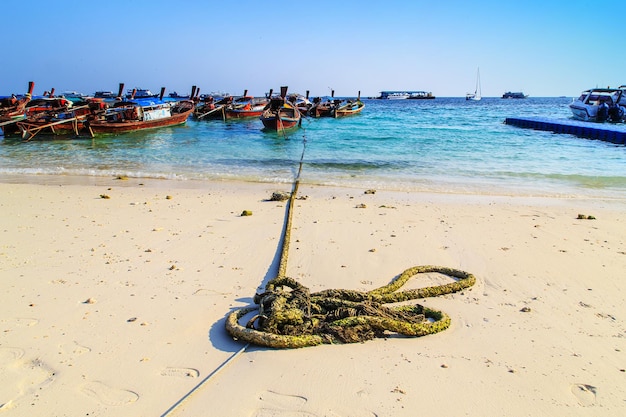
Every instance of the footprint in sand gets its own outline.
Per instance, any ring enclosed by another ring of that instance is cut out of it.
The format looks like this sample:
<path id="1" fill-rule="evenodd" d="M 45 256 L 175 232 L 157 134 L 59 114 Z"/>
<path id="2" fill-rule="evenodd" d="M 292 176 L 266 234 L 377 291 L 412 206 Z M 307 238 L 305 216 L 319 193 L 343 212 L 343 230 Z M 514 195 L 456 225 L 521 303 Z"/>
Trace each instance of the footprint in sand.
<path id="1" fill-rule="evenodd" d="M 256 410 L 252 417 L 318 417 L 317 414 L 300 410 L 305 406 L 308 401 L 306 397 L 294 395 L 283 394 L 268 390 L 259 395 L 259 399 L 263 402 L 262 406 Z M 356 415 L 362 416 L 377 417 L 376 413 L 363 410 Z M 333 414 L 324 414 L 325 416 L 334 417 L 338 417 L 341 415 L 331 412 Z"/>
<path id="2" fill-rule="evenodd" d="M 54 372 L 42 362 L 38 360 L 24 360 L 25 351 L 19 348 L 5 347 L 0 348 L 0 410 L 11 408 L 19 399 L 32 393 L 37 392 L 53 381 L 54 377 Z"/>
<path id="3" fill-rule="evenodd" d="M 318 415 L 307 412 L 301 411 L 293 411 L 273 409 L 266 409 L 262 408 L 257 410 L 253 417 L 315 417 Z"/>
<path id="4" fill-rule="evenodd" d="M 32 318 L 11 318 L 7 319 L 0 319 L 0 328 L 5 331 L 10 331 L 21 328 L 30 327 L 38 324 L 39 320 Z"/>
<path id="5" fill-rule="evenodd" d="M 6 366 L 19 359 L 24 356 L 24 351 L 19 348 L 5 347 L 1 347 L 0 350 L 0 368 L 4 368 Z"/>
<path id="6" fill-rule="evenodd" d="M 571 391 L 577 399 L 580 405 L 584 407 L 593 406 L 596 402 L 597 388 L 593 386 L 585 384 L 573 384 L 571 387 Z"/>
<path id="7" fill-rule="evenodd" d="M 95 399 L 104 405 L 113 406 L 120 406 L 132 403 L 138 400 L 139 395 L 134 392 L 128 390 L 113 388 L 106 385 L 98 381 L 94 381 L 86 384 L 80 390 L 86 395 Z"/>
<path id="8" fill-rule="evenodd" d="M 191 368 L 175 368 L 169 367 L 161 371 L 161 376 L 173 377 L 190 378 L 197 378 L 199 375 L 199 371 L 195 369 Z"/>
<path id="9" fill-rule="evenodd" d="M 256 410 L 254 417 L 278 417 L 282 416 L 297 417 L 314 417 L 317 415 L 303 411 L 293 411 L 300 408 L 306 404 L 307 400 L 305 397 L 294 395 L 281 394 L 273 391 L 266 391 L 259 395 L 259 399 L 264 402 L 264 406 Z M 266 405 L 270 407 L 265 407 Z"/>
<path id="10" fill-rule="evenodd" d="M 73 355 L 78 356 L 87 353 L 91 351 L 91 349 L 85 346 L 81 345 L 74 341 L 74 342 L 66 344 L 59 345 L 60 353 L 67 355 Z"/>

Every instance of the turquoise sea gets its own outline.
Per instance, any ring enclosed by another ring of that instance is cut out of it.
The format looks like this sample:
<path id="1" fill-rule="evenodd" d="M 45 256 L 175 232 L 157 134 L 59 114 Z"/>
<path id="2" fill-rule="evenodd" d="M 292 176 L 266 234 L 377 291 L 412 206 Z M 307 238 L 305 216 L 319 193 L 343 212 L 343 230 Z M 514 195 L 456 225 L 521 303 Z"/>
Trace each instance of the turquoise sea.
<path id="1" fill-rule="evenodd" d="M 192 118 L 183 126 L 115 136 L 103 136 L 93 139 L 52 139 L 24 142 L 17 138 L 0 138 L 0 174 L 110 176 L 124 175 L 137 178 L 162 178 L 182 181 L 228 180 L 288 183 L 294 180 L 304 148 L 302 183 L 418 191 L 624 198 L 626 194 L 626 147 L 596 140 L 584 139 L 569 135 L 523 129 L 503 124 L 506 117 L 537 116 L 570 119 L 569 98 L 530 98 L 518 100 L 484 98 L 479 102 L 468 102 L 463 98 L 437 98 L 433 100 L 365 100 L 366 106 L 361 115 L 340 119 L 304 119 L 302 127 L 284 135 L 262 131 L 261 120 L 223 122 L 218 120 L 197 121 Z"/>

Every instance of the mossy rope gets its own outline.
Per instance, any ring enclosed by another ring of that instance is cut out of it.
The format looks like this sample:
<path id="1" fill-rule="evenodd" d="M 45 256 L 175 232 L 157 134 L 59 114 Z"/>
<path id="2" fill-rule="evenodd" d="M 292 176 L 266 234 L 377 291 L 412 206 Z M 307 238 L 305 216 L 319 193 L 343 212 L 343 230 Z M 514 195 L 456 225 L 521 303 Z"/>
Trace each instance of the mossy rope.
<path id="1" fill-rule="evenodd" d="M 427 265 L 408 268 L 386 285 L 367 292 L 333 289 L 310 294 L 307 288 L 286 274 L 294 206 L 299 186 L 306 146 L 306 136 L 304 136 L 302 153 L 297 174 L 289 197 L 278 271 L 277 276 L 267 283 L 264 293 L 255 295 L 254 302 L 259 306 L 238 309 L 227 315 L 225 328 L 234 339 L 257 345 L 274 348 L 298 348 L 329 343 L 347 343 L 360 342 L 377 337 L 384 337 L 389 332 L 416 337 L 441 332 L 450 326 L 451 319 L 446 313 L 419 305 L 387 307 L 386 304 L 442 295 L 458 292 L 475 284 L 476 279 L 473 274 L 460 270 L 446 267 Z M 454 281 L 446 284 L 399 291 L 411 278 L 423 273 L 437 273 L 452 277 Z M 259 312 L 243 327 L 239 322 L 241 318 L 255 311 Z"/>

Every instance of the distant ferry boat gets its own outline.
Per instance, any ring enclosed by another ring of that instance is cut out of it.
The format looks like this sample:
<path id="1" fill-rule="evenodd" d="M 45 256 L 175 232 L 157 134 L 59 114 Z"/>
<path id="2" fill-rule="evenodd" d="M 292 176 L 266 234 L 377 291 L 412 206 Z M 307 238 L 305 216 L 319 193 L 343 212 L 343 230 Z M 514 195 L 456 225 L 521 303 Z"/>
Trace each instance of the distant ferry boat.
<path id="1" fill-rule="evenodd" d="M 95 98 L 103 98 L 114 99 L 116 98 L 116 94 L 111 91 L 96 91 L 94 95 Z"/>
<path id="2" fill-rule="evenodd" d="M 410 95 L 408 94 L 410 93 L 402 92 L 381 92 L 381 99 L 397 100 L 400 99 L 408 99 Z"/>
<path id="3" fill-rule="evenodd" d="M 502 96 L 503 99 L 511 99 L 509 98 L 516 99 L 521 99 L 529 97 L 522 92 L 512 92 L 508 91 L 510 92 L 505 92 Z"/>
<path id="4" fill-rule="evenodd" d="M 435 97 L 431 92 L 419 91 L 382 91 L 379 97 L 376 98 L 381 99 L 396 100 L 401 99 L 434 99 Z"/>
<path id="5" fill-rule="evenodd" d="M 435 96 L 430 92 L 420 91 L 416 91 L 418 92 L 411 92 L 409 96 L 409 99 L 435 99 Z"/>
<path id="6" fill-rule="evenodd" d="M 130 99 L 149 98 L 159 97 L 159 94 L 154 93 L 152 92 L 148 89 L 137 88 L 135 89 L 130 89 L 127 91 L 126 98 Z"/>

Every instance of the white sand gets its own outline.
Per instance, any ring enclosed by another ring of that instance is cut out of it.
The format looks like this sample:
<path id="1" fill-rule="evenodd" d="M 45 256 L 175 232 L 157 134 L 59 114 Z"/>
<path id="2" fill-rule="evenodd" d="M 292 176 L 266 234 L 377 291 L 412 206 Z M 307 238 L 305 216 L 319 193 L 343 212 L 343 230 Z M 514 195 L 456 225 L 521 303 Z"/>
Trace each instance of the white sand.
<path id="1" fill-rule="evenodd" d="M 461 293 L 420 302 L 450 314 L 453 326 L 441 333 L 420 338 L 390 337 L 360 344 L 330 345 L 293 350 L 274 350 L 234 342 L 224 330 L 224 317 L 235 308 L 253 305 L 252 296 L 273 276 L 286 203 L 264 201 L 276 190 L 288 191 L 289 185 L 230 183 L 177 184 L 152 180 L 88 179 L 89 184 L 71 184 L 70 179 L 60 178 L 27 184 L 16 181 L 0 183 L 0 282 L 4 291 L 0 308 L 0 414 L 20 416 L 373 416 L 626 416 L 625 350 L 626 196 L 610 201 L 385 192 L 366 195 L 363 190 L 301 186 L 300 193 L 309 197 L 296 203 L 288 272 L 313 291 L 329 288 L 369 290 L 386 284 L 397 274 L 414 265 L 434 264 L 469 271 L 477 276 L 477 285 Z M 595 220 L 577 220 L 577 214 L 595 215 Z M 249 218 L 239 216 L 244 209 L 254 212 Z"/>

